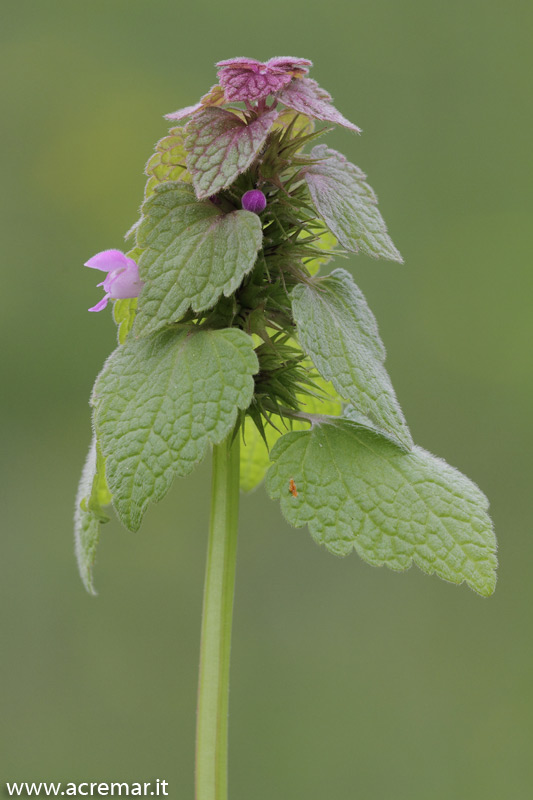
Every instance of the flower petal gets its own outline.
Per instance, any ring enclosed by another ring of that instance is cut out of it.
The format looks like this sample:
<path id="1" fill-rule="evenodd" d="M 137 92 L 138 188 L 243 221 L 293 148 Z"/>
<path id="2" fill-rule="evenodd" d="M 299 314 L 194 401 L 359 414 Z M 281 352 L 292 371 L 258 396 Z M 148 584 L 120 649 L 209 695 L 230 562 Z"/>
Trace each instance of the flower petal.
<path id="1" fill-rule="evenodd" d="M 110 295 L 106 294 L 96 305 L 88 309 L 91 312 L 98 312 L 102 310 L 107 306 Z"/>
<path id="2" fill-rule="evenodd" d="M 132 259 L 128 259 L 128 264 L 126 268 L 115 270 L 107 276 L 104 289 L 108 292 L 112 299 L 123 299 L 137 297 L 139 294 L 144 284 L 140 279 L 138 265 Z"/>
<path id="3" fill-rule="evenodd" d="M 128 259 L 124 253 L 118 250 L 110 249 L 98 253 L 89 259 L 84 265 L 88 267 L 98 269 L 105 272 L 113 270 L 117 268 L 126 266 Z"/>

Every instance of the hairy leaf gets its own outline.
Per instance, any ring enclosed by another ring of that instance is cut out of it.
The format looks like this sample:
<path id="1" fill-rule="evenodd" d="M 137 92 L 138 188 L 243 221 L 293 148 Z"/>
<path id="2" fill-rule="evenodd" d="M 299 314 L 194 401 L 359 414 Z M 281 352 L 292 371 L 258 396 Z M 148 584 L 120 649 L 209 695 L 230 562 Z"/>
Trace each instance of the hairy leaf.
<path id="1" fill-rule="evenodd" d="M 139 265 L 141 278 L 145 283 L 139 299 L 139 308 L 135 328 L 136 333 L 147 334 L 181 318 L 190 307 L 196 312 L 211 308 L 223 294 L 227 296 L 233 293 L 253 266 L 262 241 L 262 231 L 259 216 L 243 209 L 226 214 L 209 201 L 198 202 L 191 186 L 168 182 L 160 185 L 153 196 L 146 200 L 142 208 L 143 218 L 137 232 L 137 244 L 144 249 Z"/>
<path id="2" fill-rule="evenodd" d="M 105 481 L 104 460 L 98 449 L 94 436 L 91 445 L 79 484 L 75 507 L 74 519 L 75 549 L 80 575 L 85 587 L 89 593 L 96 595 L 93 580 L 93 572 L 100 531 L 100 524 L 106 522 L 110 519 L 103 510 L 103 506 L 108 505 L 111 501 L 111 495 Z"/>
<path id="3" fill-rule="evenodd" d="M 197 330 L 192 327 L 183 327 L 135 340 L 130 338 L 110 356 L 96 383 L 93 395 L 96 430 L 106 462 L 106 475 L 120 520 L 131 530 L 137 530 L 149 501 L 157 502 L 165 495 L 174 477 L 187 475 L 204 456 L 209 444 L 218 444 L 230 433 L 236 421 L 239 409 L 246 409 L 252 398 L 254 386 L 253 376 L 258 367 L 251 337 L 239 329 Z"/>
<path id="4" fill-rule="evenodd" d="M 186 153 L 184 145 L 184 128 L 179 126 L 170 129 L 169 134 L 161 139 L 156 145 L 154 153 L 146 164 L 145 173 L 148 177 L 145 192 L 146 198 L 153 194 L 156 186 L 163 182 L 180 180 L 189 179 L 186 166 Z"/>
<path id="5" fill-rule="evenodd" d="M 330 381 L 344 399 L 354 404 L 357 410 L 369 417 L 376 425 L 408 448 L 413 444 L 410 434 L 384 365 L 385 350 L 379 335 L 376 321 L 365 300 L 349 273 L 338 268 L 328 276 L 312 283 L 298 285 L 292 292 L 292 306 L 301 345 L 323 377 Z"/>
<path id="6" fill-rule="evenodd" d="M 291 83 L 279 92 L 277 99 L 287 107 L 300 113 L 319 120 L 338 124 L 359 133 L 360 129 L 348 120 L 333 106 L 331 95 L 319 86 L 317 82 L 309 78 L 294 78 Z"/>
<path id="7" fill-rule="evenodd" d="M 199 199 L 208 197 L 229 186 L 237 176 L 246 170 L 257 156 L 263 145 L 270 130 L 278 115 L 277 111 L 267 112 L 248 125 L 232 112 L 219 108 L 206 108 L 193 117 L 186 127 L 187 166 L 192 176 L 196 193 Z"/>
<path id="8" fill-rule="evenodd" d="M 369 256 L 403 262 L 402 258 L 388 234 L 386 226 L 377 206 L 377 197 L 373 190 L 366 182 L 366 176 L 359 168 L 352 164 L 341 154 L 325 145 L 316 145 L 309 156 L 319 162 L 305 168 L 305 177 L 316 209 L 343 247 L 350 251 L 357 252 L 361 251 Z"/>
<path id="9" fill-rule="evenodd" d="M 125 340 L 132 328 L 135 320 L 135 316 L 138 302 L 138 298 L 126 298 L 115 300 L 113 308 L 113 318 L 118 327 L 118 340 L 119 344 L 124 344 Z"/>
<path id="10" fill-rule="evenodd" d="M 490 519 L 487 514 L 488 502 L 476 485 L 458 471 L 418 446 L 407 453 L 376 433 L 345 420 L 317 425 L 311 431 L 290 433 L 280 439 L 271 452 L 273 464 L 267 475 L 267 488 L 271 497 L 280 499 L 282 511 L 289 523 L 298 528 L 307 524 L 314 539 L 334 554 L 346 555 L 354 548 L 362 559 L 375 566 L 385 565 L 396 570 L 405 570 L 414 561 L 424 572 L 437 575 L 454 583 L 467 582 L 479 595 L 488 596 L 493 592 L 496 580 L 496 543 Z M 291 478 L 298 493 L 295 498 L 289 489 Z"/>
<path id="11" fill-rule="evenodd" d="M 165 115 L 166 119 L 177 121 L 182 120 L 189 116 L 196 113 L 206 107 L 224 105 L 226 102 L 224 91 L 220 85 L 213 85 L 208 93 L 201 98 L 200 102 L 190 106 L 179 109 L 175 112 Z"/>

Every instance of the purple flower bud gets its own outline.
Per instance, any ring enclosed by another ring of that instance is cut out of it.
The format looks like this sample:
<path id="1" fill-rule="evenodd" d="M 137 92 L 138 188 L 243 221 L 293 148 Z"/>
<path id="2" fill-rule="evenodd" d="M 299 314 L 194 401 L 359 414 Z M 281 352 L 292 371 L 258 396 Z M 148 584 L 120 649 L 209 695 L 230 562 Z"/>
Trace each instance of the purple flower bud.
<path id="1" fill-rule="evenodd" d="M 262 191 L 255 189 L 246 192 L 242 197 L 242 208 L 257 214 L 261 213 L 266 208 L 266 197 Z"/>
<path id="2" fill-rule="evenodd" d="M 102 286 L 106 293 L 103 299 L 88 311 L 99 311 L 105 308 L 109 299 L 121 299 L 137 297 L 144 284 L 139 278 L 138 266 L 135 261 L 120 251 L 112 249 L 100 252 L 87 261 L 84 265 L 108 273 L 105 279 L 97 286 Z"/>

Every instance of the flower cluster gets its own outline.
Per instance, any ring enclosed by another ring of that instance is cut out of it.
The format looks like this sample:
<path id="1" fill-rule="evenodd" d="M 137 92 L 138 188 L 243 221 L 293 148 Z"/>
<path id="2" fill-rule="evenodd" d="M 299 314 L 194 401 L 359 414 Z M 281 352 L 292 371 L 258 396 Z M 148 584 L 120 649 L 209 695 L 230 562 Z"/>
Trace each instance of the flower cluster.
<path id="1" fill-rule="evenodd" d="M 213 203 L 220 204 L 218 191 L 225 188 L 250 165 L 265 144 L 268 135 L 287 113 L 292 115 L 285 124 L 292 124 L 296 115 L 312 124 L 312 120 L 335 123 L 357 132 L 361 130 L 348 120 L 333 106 L 331 96 L 307 75 L 313 63 L 307 59 L 292 57 L 274 57 L 265 62 L 241 56 L 217 63 L 219 82 L 197 103 L 167 115 L 172 122 L 190 119 L 185 131 L 188 135 L 186 144 L 181 128 L 173 129 L 172 149 L 165 151 L 157 158 L 151 180 L 171 179 L 173 173 L 190 173 L 198 199 L 209 197 Z M 89 311 L 101 311 L 112 300 L 138 297 L 143 285 L 137 263 L 120 251 L 112 249 L 94 255 L 85 265 L 108 273 L 104 281 L 97 285 L 103 287 L 106 296 Z M 242 192 L 240 207 L 258 215 L 265 210 L 267 199 L 262 190 L 255 186 Z M 235 170 L 227 166 L 236 158 L 243 160 Z M 244 103 L 245 109 L 241 110 L 233 103 Z M 223 179 L 229 170 L 230 180 Z M 279 105 L 285 108 L 285 112 L 277 110 Z M 186 161 L 187 168 L 180 161 Z"/>

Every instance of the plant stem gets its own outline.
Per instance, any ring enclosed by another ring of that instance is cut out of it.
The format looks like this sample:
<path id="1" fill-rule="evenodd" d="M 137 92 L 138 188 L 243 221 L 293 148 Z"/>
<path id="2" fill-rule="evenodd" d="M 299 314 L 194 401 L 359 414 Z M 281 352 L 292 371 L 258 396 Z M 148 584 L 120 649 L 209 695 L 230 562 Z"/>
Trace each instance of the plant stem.
<path id="1" fill-rule="evenodd" d="M 196 745 L 196 800 L 227 800 L 228 705 L 230 652 L 237 541 L 239 490 L 239 434 L 231 443 L 231 435 L 221 444 L 213 448 L 212 499 L 203 607 L 198 696 Z"/>

